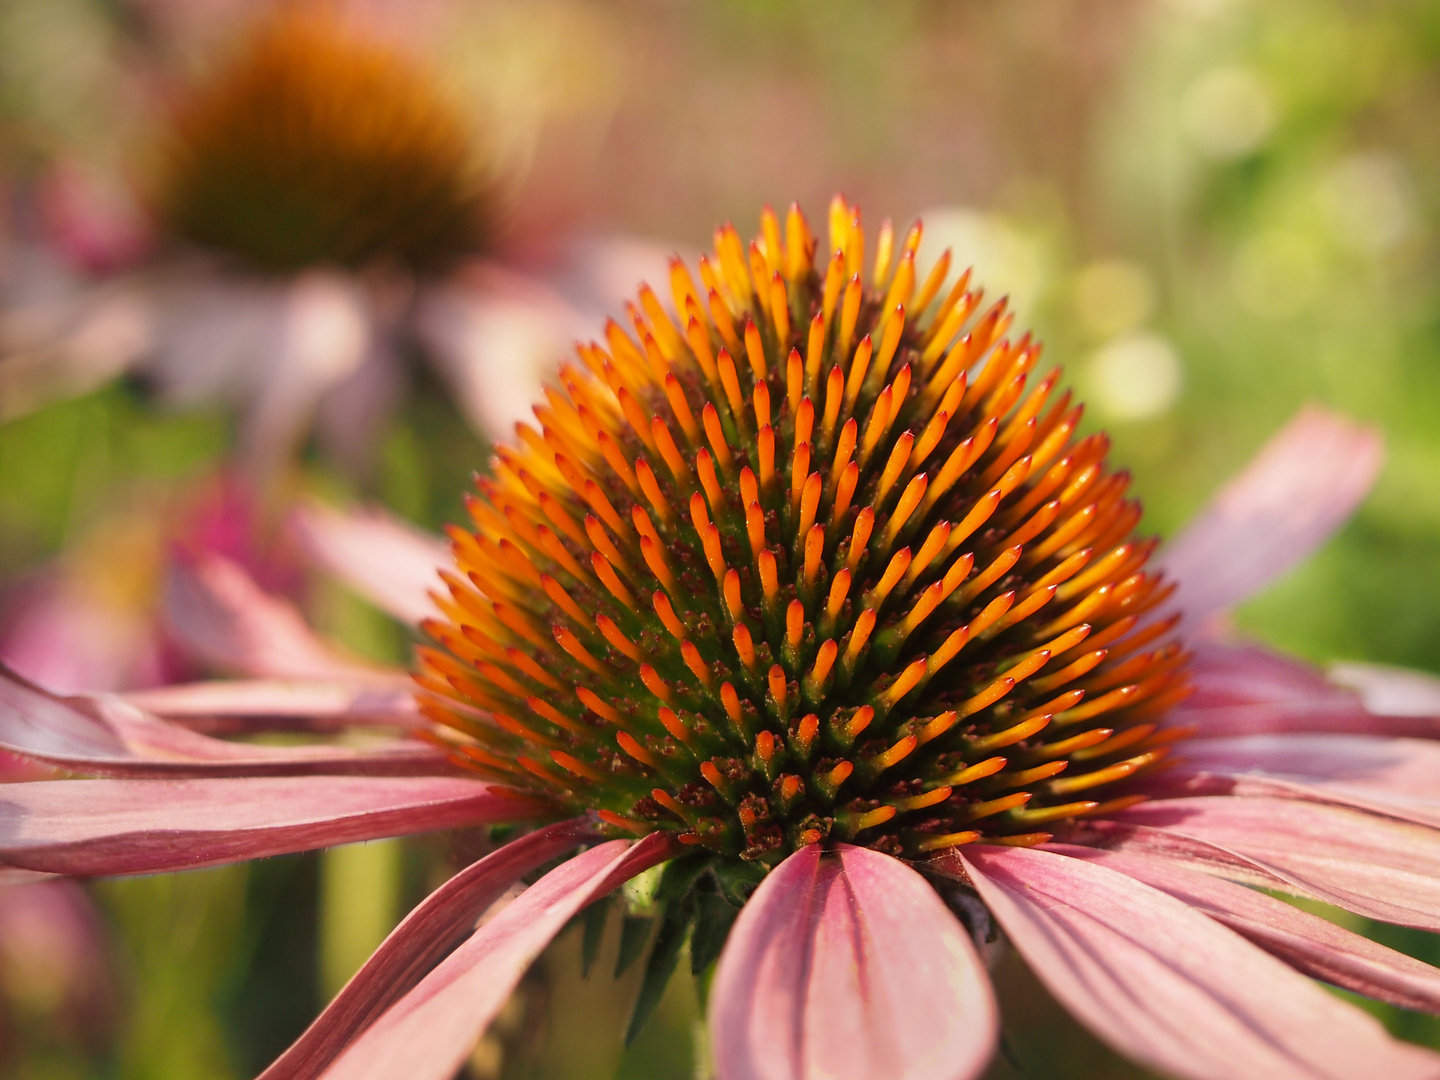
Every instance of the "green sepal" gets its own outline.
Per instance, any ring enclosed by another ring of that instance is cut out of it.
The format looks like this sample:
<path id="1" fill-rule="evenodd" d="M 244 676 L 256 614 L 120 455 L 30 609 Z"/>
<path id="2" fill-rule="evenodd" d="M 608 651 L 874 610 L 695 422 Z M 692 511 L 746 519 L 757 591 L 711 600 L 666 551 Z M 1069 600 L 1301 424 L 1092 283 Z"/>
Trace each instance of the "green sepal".
<path id="1" fill-rule="evenodd" d="M 765 866 L 736 860 L 715 861 L 712 866 L 713 874 L 721 892 L 730 903 L 737 908 L 742 907 L 763 879 L 769 868 Z"/>
<path id="2" fill-rule="evenodd" d="M 587 978 L 602 943 L 604 932 L 611 907 L 609 897 L 597 901 L 586 908 L 582 915 L 583 929 L 581 958 L 582 978 Z"/>
<path id="3" fill-rule="evenodd" d="M 619 950 L 614 976 L 618 978 L 640 957 L 650 936 L 654 920 L 649 916 L 626 913 L 622 921 Z"/>
<path id="4" fill-rule="evenodd" d="M 720 954 L 739 911 L 724 895 L 713 891 L 696 891 L 696 916 L 690 944 L 692 974 L 701 975 Z"/>
<path id="5" fill-rule="evenodd" d="M 625 1038 L 626 1046 L 632 1043 L 660 1001 L 677 964 L 694 916 L 696 906 L 693 893 L 682 898 L 669 901 L 660 923 L 660 928 L 646 965 L 643 979 L 631 1016 Z"/>

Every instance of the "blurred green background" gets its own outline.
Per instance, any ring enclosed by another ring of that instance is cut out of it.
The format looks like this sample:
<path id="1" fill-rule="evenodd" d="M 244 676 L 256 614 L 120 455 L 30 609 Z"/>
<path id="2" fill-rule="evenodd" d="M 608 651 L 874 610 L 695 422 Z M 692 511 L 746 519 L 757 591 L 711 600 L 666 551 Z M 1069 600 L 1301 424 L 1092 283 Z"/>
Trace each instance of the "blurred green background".
<path id="1" fill-rule="evenodd" d="M 1009 293 L 1116 442 L 1112 459 L 1133 470 L 1151 530 L 1168 535 L 1303 402 L 1319 401 L 1379 426 L 1389 459 L 1373 498 L 1321 553 L 1239 612 L 1242 629 L 1312 660 L 1360 659 L 1440 670 L 1440 3 L 1419 0 L 1027 0 L 1002 4 L 913 0 L 719 0 L 706 4 L 477 1 L 444 14 L 465 31 L 436 36 L 425 55 L 474 116 L 506 174 L 494 256 L 542 270 L 571 237 L 623 235 L 697 251 L 724 219 L 751 229 L 761 204 L 799 201 L 816 223 L 835 189 L 862 205 L 870 223 L 924 216 L 930 257 L 950 243 L 994 294 Z M 12 1078 L 220 1079 L 252 1076 L 289 1041 L 471 837 L 367 846 L 174 876 L 100 883 L 87 890 L 101 913 L 107 1004 L 82 1016 L 27 998 L 25 958 L 0 949 L 0 1072 Z M 163 408 L 140 380 L 122 379 L 0 425 L 0 578 L 23 583 L 57 560 L 139 608 L 154 583 L 155 542 L 125 545 L 135 523 L 163 516 L 226 460 L 236 442 L 236 417 L 221 404 Z M 11 211 L 0 251 L 13 299 L 36 236 L 34 194 L 61 166 L 124 183 L 145 132 L 151 82 L 198 69 L 255 15 L 252 5 L 151 0 L 8 0 L 0 8 L 0 174 Z M 705 1074 L 695 989 L 679 977 L 643 1036 L 627 1051 L 618 1041 L 636 972 L 611 983 L 616 926 L 595 973 L 580 979 L 578 934 L 559 940 L 467 1067 L 473 1077 L 687 1077 Z M 366 467 L 346 470 L 312 445 L 297 483 L 334 495 L 375 498 L 431 529 L 457 517 L 467 475 L 485 464 L 484 444 L 436 382 L 419 375 L 381 427 Z M 1139 1075 L 1084 1035 L 1012 957 L 998 972 L 1008 1034 L 994 1077 L 1117 1077 Z M 363 653 L 403 661 L 407 634 L 338 589 L 316 582 L 304 596 L 318 624 Z M 1440 1048 L 1440 1021 L 1374 1006 L 1393 1032 Z M 1390 945 L 1440 963 L 1435 936 L 1351 922 Z"/>

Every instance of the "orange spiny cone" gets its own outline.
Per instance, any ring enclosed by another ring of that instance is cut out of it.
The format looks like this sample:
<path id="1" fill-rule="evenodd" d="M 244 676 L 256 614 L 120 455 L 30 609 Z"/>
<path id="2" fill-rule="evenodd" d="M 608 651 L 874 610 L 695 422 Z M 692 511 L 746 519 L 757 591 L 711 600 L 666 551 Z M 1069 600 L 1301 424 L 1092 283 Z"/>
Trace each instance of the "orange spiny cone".
<path id="1" fill-rule="evenodd" d="M 1013 331 L 1005 300 L 986 305 L 968 273 L 947 283 L 948 253 L 923 280 L 915 271 L 919 224 L 896 247 L 887 228 L 868 268 L 859 210 L 836 197 L 823 250 L 797 207 L 783 224 L 767 209 L 759 239 L 748 245 L 727 225 L 696 273 L 674 261 L 667 304 L 649 287 L 599 342 L 584 343 L 515 449 L 503 448 L 472 506 L 474 532 L 454 531 L 460 570 L 417 672 L 424 711 L 449 729 L 474 768 L 574 812 L 590 811 L 619 836 L 667 829 L 698 849 L 771 867 L 799 845 L 837 839 L 911 856 L 975 840 L 1026 845 L 1047 839 L 1055 824 L 1115 805 L 1115 784 L 1158 762 L 1177 735 L 1156 722 L 1185 692 L 1184 651 L 1163 641 L 1171 623 L 1145 619 L 1170 589 L 1144 566 L 1153 544 L 1133 538 L 1141 509 L 1126 497 L 1127 475 L 1107 472 L 1105 435 L 1075 438 L 1081 411 L 1039 367 L 1041 345 Z"/>

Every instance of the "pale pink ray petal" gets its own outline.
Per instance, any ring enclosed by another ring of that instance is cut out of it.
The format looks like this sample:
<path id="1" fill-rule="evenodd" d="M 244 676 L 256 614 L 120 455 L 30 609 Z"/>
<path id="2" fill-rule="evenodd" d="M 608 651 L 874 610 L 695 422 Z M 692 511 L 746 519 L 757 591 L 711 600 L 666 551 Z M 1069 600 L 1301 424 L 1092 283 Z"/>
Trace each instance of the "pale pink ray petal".
<path id="1" fill-rule="evenodd" d="M 1087 860 L 1125 874 L 1169 894 L 1212 917 L 1309 976 L 1408 1009 L 1440 1013 L 1440 970 L 1258 891 L 1180 866 L 1172 861 L 1071 845 L 1051 844 L 1044 849 Z"/>
<path id="2" fill-rule="evenodd" d="M 1134 793 L 1170 801 L 1195 796 L 1219 796 L 1237 798 L 1295 799 L 1304 802 L 1350 808 L 1399 821 L 1440 829 L 1440 801 L 1398 798 L 1382 791 L 1358 786 L 1310 780 L 1297 780 L 1254 773 L 1186 772 L 1177 769 L 1142 778 L 1132 786 Z"/>
<path id="3" fill-rule="evenodd" d="M 1253 645 L 1235 646 L 1203 641 L 1193 646 L 1193 658 L 1188 670 L 1193 689 L 1191 696 L 1171 710 L 1174 723 L 1195 725 L 1203 735 L 1214 737 L 1300 731 L 1329 731 L 1394 736 L 1440 738 L 1440 715 L 1379 715 L 1367 708 L 1355 691 L 1328 681 L 1319 670 L 1299 661 Z"/>
<path id="4" fill-rule="evenodd" d="M 258 679 L 254 680 L 222 680 L 170 685 L 120 693 L 116 696 L 126 703 L 190 729 L 222 734 L 272 730 L 330 732 L 351 728 L 417 728 L 424 724 L 415 702 L 413 681 L 398 674 L 392 682 L 367 681 Z"/>
<path id="5" fill-rule="evenodd" d="M 1379 737 L 1355 734 L 1298 733 L 1293 734 L 1191 739 L 1179 745 L 1175 772 L 1210 772 L 1233 776 L 1242 774 L 1324 782 L 1356 788 L 1395 799 L 1440 801 L 1440 744 L 1427 740 Z"/>
<path id="6" fill-rule="evenodd" d="M 1440 931 L 1440 830 L 1340 806 L 1276 798 L 1192 797 L 1143 803 L 1113 816 L 1122 825 L 1145 825 L 1210 844 L 1253 862 L 1309 894 L 1357 913 L 1394 923 Z"/>
<path id="7" fill-rule="evenodd" d="M 524 874 L 595 836 L 584 819 L 575 819 L 546 827 L 514 840 L 455 875 L 427 897 L 396 928 L 296 1042 L 262 1074 L 259 1080 L 310 1080 L 320 1074 L 358 1034 L 418 983 L 446 953 L 472 932 L 479 916 Z"/>
<path id="8" fill-rule="evenodd" d="M 174 563 L 168 568 L 164 593 L 164 608 L 168 626 L 180 644 L 208 663 L 224 671 L 246 676 L 354 680 L 391 679 L 394 673 L 344 656 L 313 633 L 292 603 L 264 592 L 238 564 L 218 556 L 209 555 Z"/>
<path id="9" fill-rule="evenodd" d="M 1357 693 L 1368 710 L 1374 713 L 1397 716 L 1440 717 L 1440 677 L 1424 672 L 1384 665 L 1345 662 L 1332 665 L 1328 673 L 1332 681 Z"/>
<path id="10" fill-rule="evenodd" d="M 0 750 L 70 771 L 99 775 L 141 777 L 300 775 L 319 774 L 396 775 L 454 773 L 443 750 L 414 739 L 385 739 L 363 749 L 338 745 L 272 746 L 226 742 L 167 723 L 117 698 L 104 695 L 61 698 L 34 686 L 0 665 Z"/>
<path id="11" fill-rule="evenodd" d="M 720 1080 L 963 1080 L 983 1073 L 997 1038 L 997 1012 L 988 978 L 965 930 L 928 884 L 915 871 L 887 855 L 846 845 L 829 855 L 810 844 L 790 856 L 764 880 L 742 910 L 720 960 L 709 1000 L 712 1043 Z"/>
<path id="12" fill-rule="evenodd" d="M 953 853 L 987 906 L 1040 979 L 1075 1016 L 1118 1051 L 1148 1067 L 1188 1080 L 1431 1080 L 1440 1072 L 1440 1055 L 1393 1040 L 1372 1017 L 1343 1002 L 1197 910 L 1124 874 L 1048 851 L 975 845 Z"/>
<path id="13" fill-rule="evenodd" d="M 1260 735 L 1221 739 L 1193 739 L 1183 744 L 1172 767 L 1138 781 L 1137 788 L 1145 793 L 1165 797 L 1204 795 L 1292 798 L 1345 805 L 1440 828 L 1440 748 L 1434 741 L 1354 735 L 1296 733 L 1285 735 Z"/>
<path id="14" fill-rule="evenodd" d="M 596 847 L 553 869 L 479 929 L 349 1045 L 321 1075 L 326 1080 L 448 1080 L 461 1065 L 532 962 L 574 915 L 588 904 L 644 870 L 676 855 L 678 846 L 668 834 L 653 833 L 632 846 L 617 840 Z"/>
<path id="15" fill-rule="evenodd" d="M 80 876 L 158 872 L 207 866 L 372 839 L 481 824 L 532 820 L 546 816 L 544 809 L 474 780 L 449 777 L 398 778 L 309 776 L 289 778 L 257 778 L 37 781 L 0 786 L 0 862 L 27 869 Z"/>
<path id="16" fill-rule="evenodd" d="M 407 623 L 415 624 L 438 613 L 428 594 L 439 585 L 438 568 L 452 566 L 454 559 L 446 542 L 377 509 L 343 512 L 313 502 L 296 509 L 289 517 L 291 530 L 311 559 L 337 576 L 382 610 Z"/>
<path id="17" fill-rule="evenodd" d="M 1308 406 L 1267 442 L 1254 459 L 1214 497 L 1206 508 L 1158 554 L 1157 565 L 1181 586 L 1175 602 L 1184 610 L 1191 631 L 1202 628 L 1209 618 L 1234 606 L 1308 557 L 1360 504 L 1377 478 L 1384 458 L 1380 433 L 1319 407 Z"/>

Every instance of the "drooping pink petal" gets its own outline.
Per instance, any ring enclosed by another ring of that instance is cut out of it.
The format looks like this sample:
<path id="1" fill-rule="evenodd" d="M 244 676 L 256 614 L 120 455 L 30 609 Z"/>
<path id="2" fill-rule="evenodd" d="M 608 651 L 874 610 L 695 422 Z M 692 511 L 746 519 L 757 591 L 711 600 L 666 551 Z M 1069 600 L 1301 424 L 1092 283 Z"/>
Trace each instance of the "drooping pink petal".
<path id="1" fill-rule="evenodd" d="M 37 781 L 0 786 L 0 862 L 27 869 L 80 876 L 158 872 L 206 866 L 371 839 L 480 824 L 543 818 L 542 808 L 491 790 L 480 781 L 447 777 L 396 778 L 309 776 L 288 778 L 258 778 Z"/>
<path id="2" fill-rule="evenodd" d="M 270 377 L 252 382 L 257 390 L 241 431 L 241 453 L 258 475 L 269 475 L 295 451 L 322 398 L 360 368 L 375 339 L 377 330 L 361 284 L 353 277 L 328 270 L 311 269 L 286 282 L 276 352 Z M 258 358 L 244 357 L 253 366 Z"/>
<path id="3" fill-rule="evenodd" d="M 617 840 L 595 847 L 552 870 L 481 927 L 349 1045 L 322 1075 L 325 1080 L 446 1080 L 453 1076 L 531 963 L 573 916 L 594 900 L 646 869 L 675 855 L 677 846 L 667 834 L 654 833 L 632 846 Z"/>
<path id="4" fill-rule="evenodd" d="M 1205 642 L 1194 645 L 1192 662 L 1188 670 L 1193 688 L 1191 696 L 1170 713 L 1175 723 L 1195 725 L 1202 734 L 1215 737 L 1300 731 L 1327 731 L 1396 736 L 1440 738 L 1440 717 L 1424 715 L 1381 715 L 1369 710 L 1354 691 L 1328 681 L 1318 669 L 1254 645 L 1234 646 Z"/>
<path id="5" fill-rule="evenodd" d="M 170 564 L 164 589 L 164 610 L 169 627 L 181 645 L 219 669 L 241 675 L 263 677 L 357 680 L 391 678 L 394 674 L 346 657 L 316 637 L 295 607 L 287 601 L 264 592 L 238 564 L 217 556 L 200 556 Z"/>
<path id="6" fill-rule="evenodd" d="M 720 1080 L 963 1080 L 983 1073 L 997 1038 L 997 1014 L 988 978 L 965 930 L 923 878 L 899 861 L 871 850 L 841 845 L 833 856 L 812 845 L 800 849 L 768 875 L 742 910 L 723 953 L 711 991 L 709 1021 Z"/>
<path id="7" fill-rule="evenodd" d="M 1404 925 L 1440 930 L 1440 830 L 1339 806 L 1277 798 L 1197 797 L 1144 802 L 1114 816 L 1121 825 L 1144 825 L 1209 844 L 1256 863 L 1310 895 L 1360 914 Z"/>
<path id="8" fill-rule="evenodd" d="M 310 731 L 322 732 L 360 727 L 414 728 L 421 722 L 410 680 L 397 676 L 393 683 L 302 680 L 220 680 L 164 686 L 118 694 L 119 699 L 142 710 L 192 729 L 222 734 L 267 730 Z"/>
<path id="9" fill-rule="evenodd" d="M 515 423 L 531 421 L 542 382 L 552 377 L 570 343 L 589 323 L 560 295 L 538 278 L 521 275 L 492 263 L 471 262 L 444 287 L 428 289 L 421 295 L 415 323 L 430 362 L 451 392 L 451 397 L 475 429 L 492 438 L 510 438 Z"/>
<path id="10" fill-rule="evenodd" d="M 1104 866 L 1041 850 L 976 846 L 954 852 L 987 906 L 1041 980 L 1077 1018 L 1122 1054 L 1170 1075 L 1196 1080 L 1418 1080 L 1440 1073 L 1440 1056 L 1391 1039 L 1373 1018 L 1341 1001 L 1187 904 Z"/>
<path id="11" fill-rule="evenodd" d="M 260 1080 L 311 1080 L 319 1075 L 359 1033 L 411 990 L 451 948 L 471 932 L 478 917 L 525 873 L 593 837 L 583 818 L 551 825 L 513 841 L 461 871 L 432 893 L 405 918 L 297 1041 L 261 1075 Z"/>
<path id="12" fill-rule="evenodd" d="M 1171 861 L 1106 850 L 1056 844 L 1044 848 L 1070 857 L 1085 859 L 1127 875 L 1171 895 L 1220 922 L 1307 975 L 1404 1008 L 1440 1014 L 1440 969 L 1388 948 L 1316 916 L 1260 892 L 1207 874 L 1190 870 Z"/>
<path id="13" fill-rule="evenodd" d="M 298 508 L 290 517 L 291 530 L 311 558 L 389 614 L 411 625 L 437 613 L 427 594 L 439 585 L 437 568 L 450 566 L 454 560 L 444 541 L 379 510 L 342 513 L 315 502 Z"/>
<path id="14" fill-rule="evenodd" d="M 1181 585 L 1176 602 L 1183 609 L 1192 632 L 1213 615 L 1231 608 L 1306 558 L 1349 516 L 1369 492 L 1384 460 L 1380 434 L 1324 409 L 1309 405 L 1272 437 L 1257 455 L 1159 555 L 1157 564 Z"/>
<path id="15" fill-rule="evenodd" d="M 119 699 L 110 696 L 60 698 L 26 682 L 0 665 L 0 749 L 70 771 L 100 775 L 142 777 L 297 775 L 313 774 L 400 775 L 451 772 L 442 750 L 415 740 L 386 740 L 366 749 L 329 745 L 287 747 L 229 743 L 164 722 Z"/>

